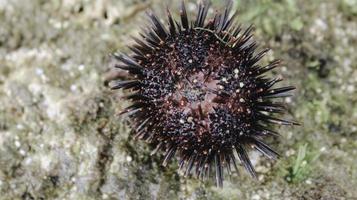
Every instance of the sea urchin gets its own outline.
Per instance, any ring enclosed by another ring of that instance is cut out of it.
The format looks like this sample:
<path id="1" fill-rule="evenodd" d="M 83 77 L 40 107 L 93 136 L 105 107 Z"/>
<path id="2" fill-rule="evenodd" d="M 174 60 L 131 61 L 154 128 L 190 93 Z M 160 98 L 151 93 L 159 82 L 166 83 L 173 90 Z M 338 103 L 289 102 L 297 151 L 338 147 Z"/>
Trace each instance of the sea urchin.
<path id="1" fill-rule="evenodd" d="M 164 167 L 175 155 L 179 155 L 179 168 L 187 175 L 195 174 L 199 178 L 208 177 L 211 172 L 215 174 L 217 186 L 222 186 L 224 169 L 231 173 L 231 166 L 237 170 L 237 157 L 240 162 L 252 176 L 257 177 L 247 153 L 247 147 L 252 147 L 271 159 L 276 159 L 279 155 L 262 140 L 267 136 L 274 136 L 278 134 L 269 129 L 270 124 L 294 125 L 294 122 L 276 118 L 274 115 L 285 110 L 281 102 L 274 101 L 274 99 L 289 96 L 286 92 L 294 89 L 294 86 L 274 88 L 274 84 L 283 80 L 279 78 L 271 79 L 262 75 L 280 64 L 279 60 L 274 61 L 264 67 L 257 64 L 268 50 L 255 53 L 257 46 L 256 42 L 252 40 L 252 26 L 243 31 L 241 27 L 233 25 L 235 14 L 231 15 L 231 4 L 227 5 L 223 13 L 216 13 L 212 19 L 205 20 L 210 6 L 208 0 L 198 5 L 198 13 L 195 21 L 189 21 L 183 1 L 180 13 L 181 22 L 175 21 L 168 10 L 168 26 L 164 26 L 154 14 L 148 13 L 152 25 L 141 33 L 142 39 L 135 38 L 136 44 L 131 46 L 132 55 L 119 54 L 114 56 L 119 60 L 116 67 L 128 72 L 127 80 L 116 80 L 112 85 L 113 89 L 130 89 L 131 93 L 125 98 L 132 101 L 132 105 L 123 111 L 130 119 L 135 137 L 145 140 L 156 146 L 154 152 L 161 150 L 165 151 Z"/>

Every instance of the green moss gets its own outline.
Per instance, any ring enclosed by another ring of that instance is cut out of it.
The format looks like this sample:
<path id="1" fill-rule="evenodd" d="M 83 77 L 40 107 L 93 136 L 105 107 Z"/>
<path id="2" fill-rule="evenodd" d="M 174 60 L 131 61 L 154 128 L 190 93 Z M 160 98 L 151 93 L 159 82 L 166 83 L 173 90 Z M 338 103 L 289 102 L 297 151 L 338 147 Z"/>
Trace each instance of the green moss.
<path id="1" fill-rule="evenodd" d="M 285 27 L 287 27 L 295 31 L 300 31 L 304 26 L 304 22 L 300 15 L 300 11 L 299 2 L 292 0 L 285 0 L 277 1 L 273 0 L 255 1 L 257 0 L 249 1 L 237 0 L 236 3 L 238 10 L 243 11 L 241 18 L 243 21 L 251 23 L 253 22 L 256 26 L 263 30 L 263 32 L 271 37 L 282 33 Z M 244 12 L 246 9 L 249 12 Z"/>
<path id="2" fill-rule="evenodd" d="M 349 17 L 357 16 L 357 2 L 353 0 L 341 0 L 338 5 L 341 10 L 342 13 Z"/>

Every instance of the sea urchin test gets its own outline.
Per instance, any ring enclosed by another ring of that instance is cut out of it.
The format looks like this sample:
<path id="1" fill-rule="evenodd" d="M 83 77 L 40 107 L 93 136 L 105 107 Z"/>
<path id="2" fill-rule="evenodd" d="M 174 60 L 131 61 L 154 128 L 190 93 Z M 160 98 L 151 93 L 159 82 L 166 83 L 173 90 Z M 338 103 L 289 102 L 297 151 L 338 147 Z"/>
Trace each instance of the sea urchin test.
<path id="1" fill-rule="evenodd" d="M 271 124 L 288 125 L 293 125 L 297 123 L 275 117 L 285 111 L 285 106 L 276 99 L 288 96 L 287 92 L 293 90 L 293 86 L 281 87 L 273 87 L 276 83 L 283 80 L 279 78 L 268 78 L 264 74 L 278 66 L 280 61 L 276 60 L 265 66 L 257 64 L 268 50 L 264 50 L 256 53 L 257 44 L 252 38 L 252 26 L 244 30 L 234 24 L 235 14 L 231 15 L 231 4 L 227 5 L 222 13 L 217 13 L 209 20 L 207 16 L 209 5 L 208 1 L 198 5 L 198 11 L 196 19 L 190 22 L 183 2 L 180 11 L 181 21 L 175 21 L 168 10 L 168 17 L 166 26 L 152 13 L 148 14 L 152 25 L 141 32 L 141 39 L 135 38 L 136 43 L 129 48 L 133 51 L 130 55 L 120 54 L 114 55 L 118 61 L 116 67 L 129 73 L 126 80 L 118 80 L 111 83 L 113 89 L 124 89 L 131 92 L 126 98 L 133 103 L 122 112 L 127 115 L 133 130 L 134 137 L 144 140 L 155 146 L 153 153 L 160 151 L 165 153 L 163 161 L 164 167 L 174 157 L 178 157 L 179 167 L 186 176 L 194 175 L 198 178 L 214 177 L 218 186 L 223 186 L 224 171 L 231 173 L 233 169 L 238 171 L 237 165 L 241 164 L 255 178 L 256 174 L 247 153 L 247 149 L 254 148 L 269 158 L 276 159 L 279 155 L 264 142 L 264 138 L 278 135 L 271 128 Z"/>

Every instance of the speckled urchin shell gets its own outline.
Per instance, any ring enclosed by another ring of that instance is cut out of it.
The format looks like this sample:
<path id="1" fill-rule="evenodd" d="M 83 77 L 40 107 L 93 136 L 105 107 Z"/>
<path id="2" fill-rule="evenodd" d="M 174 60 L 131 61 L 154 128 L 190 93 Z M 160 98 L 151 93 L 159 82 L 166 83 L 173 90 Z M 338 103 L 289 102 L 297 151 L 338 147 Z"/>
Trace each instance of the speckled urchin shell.
<path id="1" fill-rule="evenodd" d="M 275 159 L 279 155 L 264 142 L 264 137 L 277 135 L 277 133 L 269 129 L 270 124 L 291 125 L 296 123 L 274 117 L 284 111 L 284 106 L 275 99 L 287 96 L 286 92 L 294 89 L 294 86 L 274 88 L 275 83 L 280 82 L 280 78 L 269 79 L 263 74 L 279 65 L 281 61 L 277 60 L 266 66 L 259 66 L 258 61 L 266 54 L 267 50 L 255 53 L 257 47 L 256 42 L 252 40 L 252 26 L 243 31 L 241 27 L 234 25 L 234 15 L 230 15 L 231 5 L 227 5 L 223 13 L 216 13 L 212 19 L 206 20 L 209 7 L 209 2 L 198 5 L 198 13 L 195 21 L 189 21 L 183 2 L 181 9 L 181 22 L 175 21 L 168 10 L 167 27 L 152 13 L 148 14 L 152 25 L 141 32 L 142 39 L 135 38 L 136 44 L 130 47 L 132 55 L 115 55 L 118 61 L 117 68 L 128 71 L 127 80 L 118 80 L 113 85 L 113 89 L 123 88 L 132 92 L 126 98 L 132 101 L 132 105 L 123 111 L 129 118 L 136 138 L 142 139 L 156 146 L 154 153 L 158 150 L 165 151 L 164 166 L 175 156 L 179 156 L 179 166 L 185 175 L 195 175 L 200 178 L 209 177 L 210 174 L 215 174 L 217 185 L 222 186 L 224 169 L 231 173 L 232 166 L 237 170 L 237 159 L 254 178 L 256 174 L 247 154 L 247 148 L 254 148 L 269 158 Z"/>

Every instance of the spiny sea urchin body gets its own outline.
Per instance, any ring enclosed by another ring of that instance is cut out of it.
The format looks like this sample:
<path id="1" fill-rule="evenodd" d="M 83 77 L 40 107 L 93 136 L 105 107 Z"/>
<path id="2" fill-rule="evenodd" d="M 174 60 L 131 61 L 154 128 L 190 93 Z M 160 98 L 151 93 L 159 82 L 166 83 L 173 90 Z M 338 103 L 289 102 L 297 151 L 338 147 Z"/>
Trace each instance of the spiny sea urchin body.
<path id="1" fill-rule="evenodd" d="M 263 74 L 279 65 L 280 61 L 274 61 L 266 66 L 261 66 L 257 63 L 265 54 L 267 50 L 255 53 L 257 46 L 251 37 L 252 27 L 242 31 L 240 26 L 234 26 L 234 15 L 230 16 L 231 6 L 227 5 L 223 13 L 217 13 L 211 20 L 206 20 L 209 7 L 209 3 L 199 4 L 197 18 L 193 21 L 189 21 L 183 2 L 181 9 L 181 22 L 175 21 L 168 10 L 168 26 L 164 26 L 154 14 L 148 14 L 153 25 L 141 33 L 142 39 L 135 38 L 136 44 L 130 47 L 134 55 L 129 56 L 122 54 L 115 56 L 120 62 L 115 66 L 128 72 L 128 79 L 114 82 L 113 89 L 123 88 L 132 92 L 127 98 L 132 101 L 132 105 L 122 112 L 128 115 L 136 137 L 156 145 L 154 152 L 161 150 L 165 152 L 164 165 L 176 155 L 179 157 L 179 167 L 187 175 L 195 174 L 199 178 L 207 177 L 213 173 L 219 186 L 223 185 L 223 171 L 227 170 L 229 174 L 233 166 L 237 171 L 237 158 L 254 178 L 255 172 L 247 154 L 247 147 L 253 147 L 266 156 L 275 159 L 279 155 L 262 140 L 267 136 L 273 136 L 278 134 L 268 128 L 270 124 L 292 125 L 296 123 L 273 117 L 277 113 L 284 112 L 284 106 L 273 99 L 287 96 L 286 92 L 294 89 L 294 87 L 274 88 L 274 84 L 282 80 L 278 78 L 272 79 L 267 78 Z"/>

